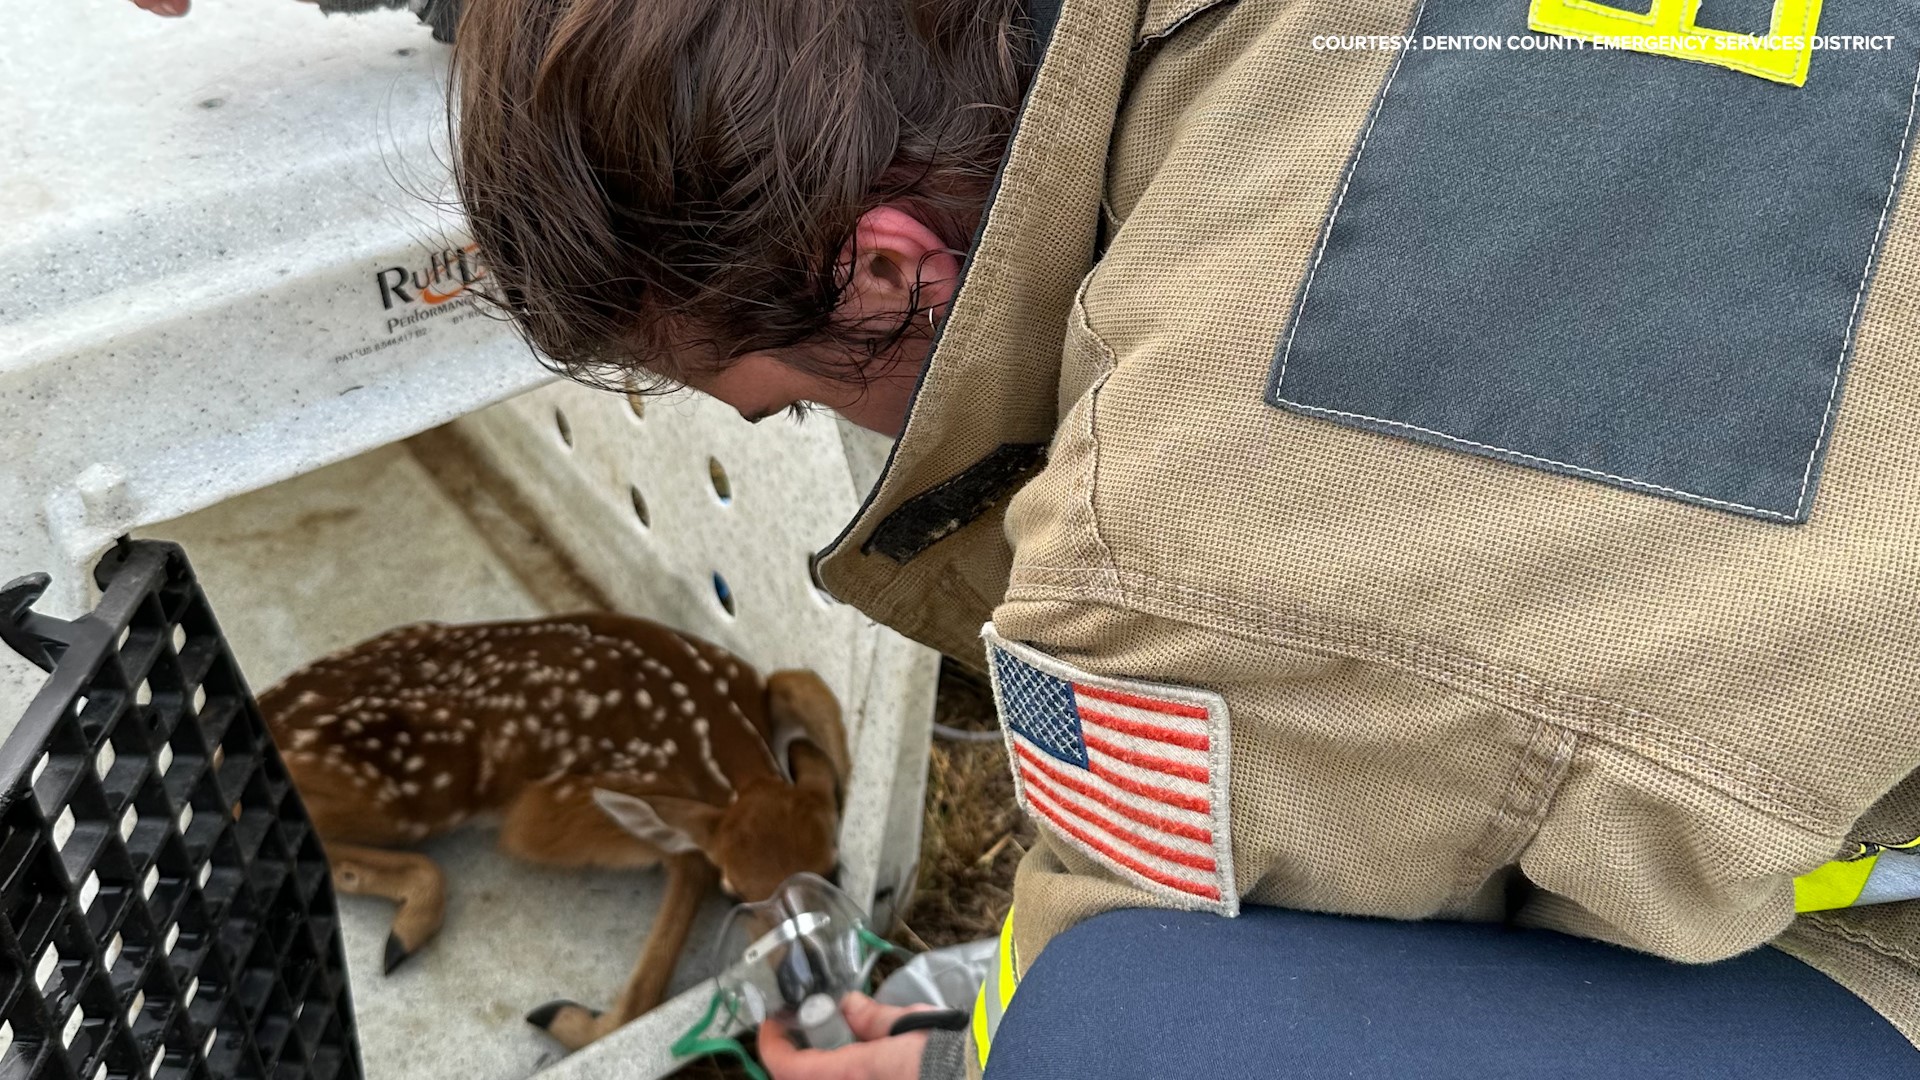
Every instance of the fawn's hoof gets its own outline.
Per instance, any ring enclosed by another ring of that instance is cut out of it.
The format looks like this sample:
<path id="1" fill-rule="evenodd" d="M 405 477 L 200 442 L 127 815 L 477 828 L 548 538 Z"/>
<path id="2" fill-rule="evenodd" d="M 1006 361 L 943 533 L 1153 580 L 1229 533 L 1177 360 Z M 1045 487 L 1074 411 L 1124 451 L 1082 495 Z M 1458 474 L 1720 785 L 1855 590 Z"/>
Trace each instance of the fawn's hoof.
<path id="1" fill-rule="evenodd" d="M 527 1023 L 543 1029 L 549 1028 L 560 1011 L 569 1008 L 587 1013 L 595 1018 L 599 1016 L 598 1011 L 589 1010 L 572 1001 L 562 999 L 549 1002 L 530 1011 L 525 1017 Z"/>
<path id="2" fill-rule="evenodd" d="M 406 948 L 396 934 L 390 934 L 385 945 L 383 974 L 390 974 L 414 953 Z"/>
<path id="3" fill-rule="evenodd" d="M 533 1010 L 525 1017 L 529 1023 L 540 1028 L 570 1051 L 577 1050 L 599 1038 L 610 1025 L 608 1019 L 600 1012 L 567 1000 L 555 1000 Z"/>

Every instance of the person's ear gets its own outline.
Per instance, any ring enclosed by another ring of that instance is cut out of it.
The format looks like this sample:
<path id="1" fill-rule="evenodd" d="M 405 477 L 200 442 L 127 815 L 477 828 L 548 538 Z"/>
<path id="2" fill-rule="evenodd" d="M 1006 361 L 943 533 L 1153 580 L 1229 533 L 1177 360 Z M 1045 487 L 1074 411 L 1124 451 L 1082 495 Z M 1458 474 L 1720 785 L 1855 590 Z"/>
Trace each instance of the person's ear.
<path id="1" fill-rule="evenodd" d="M 884 204 L 863 214 L 856 225 L 854 237 L 843 253 L 843 262 L 851 263 L 842 307 L 854 318 L 896 318 L 906 313 L 943 312 L 956 290 L 961 267 L 961 255 L 948 248 L 936 233 L 907 210 Z"/>

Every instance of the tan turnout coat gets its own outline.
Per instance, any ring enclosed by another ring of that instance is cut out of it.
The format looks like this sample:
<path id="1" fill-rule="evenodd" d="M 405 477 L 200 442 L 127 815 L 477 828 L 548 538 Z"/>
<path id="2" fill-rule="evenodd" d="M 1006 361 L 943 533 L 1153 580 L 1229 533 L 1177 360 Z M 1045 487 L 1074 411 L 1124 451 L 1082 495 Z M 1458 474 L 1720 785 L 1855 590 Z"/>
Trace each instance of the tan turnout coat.
<path id="1" fill-rule="evenodd" d="M 1355 145 L 1396 58 L 1391 52 L 1314 51 L 1312 34 L 1405 34 L 1419 0 L 1068 0 L 1022 118 L 991 212 L 898 448 L 870 503 L 818 566 L 832 592 L 908 636 L 978 665 L 982 623 L 1091 674 L 1194 687 L 1222 695 L 1230 710 L 1233 871 L 1245 903 L 1403 918 L 1513 919 L 1700 963 L 1772 943 L 1826 971 L 1920 1040 L 1920 901 L 1795 915 L 1792 880 L 1862 841 L 1901 843 L 1920 831 L 1920 189 L 1911 185 L 1891 204 L 1814 510 L 1805 524 L 1782 525 L 1281 411 L 1265 401 L 1270 367 Z M 1042 842 L 1022 864 L 1015 889 L 1017 966 L 1029 966 L 1052 935 L 1099 910 L 1163 903 L 1065 844 Z M 1043 444 L 1045 457 L 1006 490 L 905 546 L 872 542 L 890 517 L 1005 445 Z M 1520 873 L 1537 888 L 1518 911 L 1507 911 L 1508 884 Z"/>

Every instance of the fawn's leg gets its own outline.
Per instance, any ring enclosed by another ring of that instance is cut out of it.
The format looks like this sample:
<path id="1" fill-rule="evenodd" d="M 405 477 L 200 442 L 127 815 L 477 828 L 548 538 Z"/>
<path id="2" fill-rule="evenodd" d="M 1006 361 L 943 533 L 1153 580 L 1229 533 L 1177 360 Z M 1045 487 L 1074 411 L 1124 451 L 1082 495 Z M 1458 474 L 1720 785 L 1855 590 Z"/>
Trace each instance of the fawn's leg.
<path id="1" fill-rule="evenodd" d="M 702 854 L 670 856 L 666 861 L 668 873 L 667 894 L 627 984 L 611 1008 L 598 1013 L 568 1001 L 552 1002 L 530 1013 L 527 1020 L 543 1028 L 569 1050 L 577 1050 L 643 1014 L 661 1002 L 702 900 L 714 885 L 718 874 Z"/>
<path id="2" fill-rule="evenodd" d="M 619 827 L 592 800 L 592 783 L 577 777 L 530 787 L 508 810 L 500 834 L 500 849 L 514 856 L 547 865 L 622 869 L 646 867 L 664 861 L 667 869 L 667 894 L 627 984 L 612 1008 L 601 1014 L 570 1001 L 553 1001 L 528 1013 L 527 1021 L 545 1030 L 570 1050 L 581 1048 L 660 1002 L 701 901 L 718 876 L 702 854 L 662 857 L 659 852 Z"/>
<path id="3" fill-rule="evenodd" d="M 444 917 L 446 893 L 445 875 L 433 860 L 422 854 L 346 844 L 324 843 L 335 887 L 344 894 L 381 896 L 398 903 L 385 949 L 384 972 L 389 973 L 438 933 Z"/>

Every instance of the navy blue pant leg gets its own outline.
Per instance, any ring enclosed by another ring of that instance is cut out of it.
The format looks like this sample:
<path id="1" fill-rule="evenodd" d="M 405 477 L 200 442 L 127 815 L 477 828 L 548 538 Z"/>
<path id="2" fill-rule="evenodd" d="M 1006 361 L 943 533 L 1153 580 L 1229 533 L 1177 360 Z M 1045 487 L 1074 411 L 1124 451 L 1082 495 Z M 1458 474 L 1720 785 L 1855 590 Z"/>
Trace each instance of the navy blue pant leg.
<path id="1" fill-rule="evenodd" d="M 1871 1008 L 1821 973 L 1771 948 L 1705 967 L 1684 965 L 1565 935 L 1480 924 L 1392 922 L 1249 907 L 1237 920 L 1186 912 L 1123 910 L 1094 917 L 1052 940 L 1021 984 L 993 1042 L 987 1079 L 1393 1077 L 1426 1078 L 1737 1078 L 1741 1080 L 1920 1077 L 1920 1053 Z"/>

